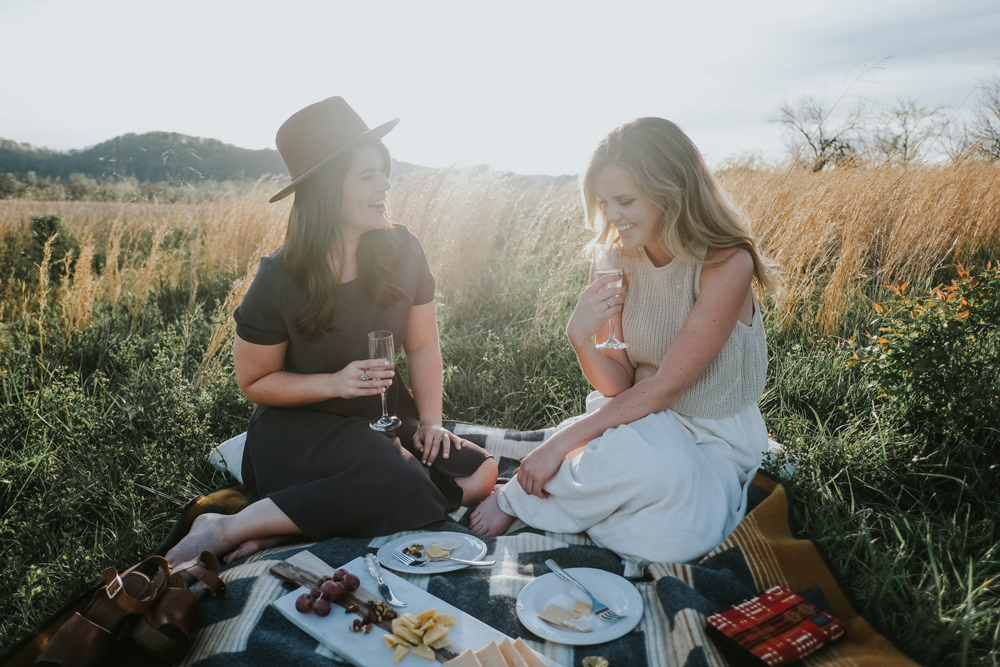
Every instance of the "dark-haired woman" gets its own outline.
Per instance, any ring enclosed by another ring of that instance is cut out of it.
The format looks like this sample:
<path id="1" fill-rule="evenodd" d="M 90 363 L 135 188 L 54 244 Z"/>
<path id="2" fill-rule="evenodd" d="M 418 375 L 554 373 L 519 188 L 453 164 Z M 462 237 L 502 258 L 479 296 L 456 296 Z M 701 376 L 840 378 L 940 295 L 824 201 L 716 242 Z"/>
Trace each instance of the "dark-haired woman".
<path id="1" fill-rule="evenodd" d="M 398 121 L 370 129 L 341 98 L 330 98 L 295 113 L 279 130 L 275 142 L 293 180 L 270 201 L 295 193 L 284 246 L 266 256 L 235 317 L 237 325 L 234 353 L 237 381 L 245 396 L 257 405 L 249 423 L 242 474 L 253 504 L 236 515 L 205 514 L 197 518 L 187 536 L 166 555 L 171 563 L 184 562 L 206 549 L 231 561 L 299 533 L 317 541 L 333 537 L 371 537 L 419 527 L 489 496 L 497 477 L 497 465 L 486 451 L 442 428 L 442 365 L 433 299 L 434 280 L 419 242 L 405 227 L 387 222 L 385 209 L 391 158 L 381 139 Z M 394 376 L 385 359 L 368 359 L 368 332 L 388 329 L 406 354 L 413 395 Z M 368 422 L 380 416 L 383 391 L 403 424 L 394 434 L 372 430 Z"/>

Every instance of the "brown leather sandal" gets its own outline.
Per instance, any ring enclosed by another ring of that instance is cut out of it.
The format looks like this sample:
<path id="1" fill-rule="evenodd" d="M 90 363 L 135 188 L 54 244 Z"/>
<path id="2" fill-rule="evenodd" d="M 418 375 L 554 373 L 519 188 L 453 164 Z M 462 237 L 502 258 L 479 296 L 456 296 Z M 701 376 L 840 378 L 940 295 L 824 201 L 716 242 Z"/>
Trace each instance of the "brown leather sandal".
<path id="1" fill-rule="evenodd" d="M 96 667 L 106 664 L 107 657 L 115 643 L 128 629 L 127 620 L 133 615 L 146 613 L 165 589 L 170 575 L 170 567 L 166 560 L 158 556 L 153 556 L 134 566 L 120 575 L 114 567 L 106 568 L 102 574 L 106 585 L 98 590 L 82 614 L 78 612 L 63 625 L 45 647 L 35 663 L 37 667 Z M 136 569 L 149 564 L 155 565 L 159 570 L 152 580 Z"/>
<path id="2" fill-rule="evenodd" d="M 214 597 L 225 590 L 225 584 L 219 576 L 220 566 L 218 559 L 211 552 L 203 551 L 200 557 L 179 565 L 173 569 L 168 586 L 134 629 L 132 639 L 141 647 L 163 661 L 173 661 L 179 659 L 190 649 L 198 618 L 198 607 L 201 597 L 208 594 Z"/>

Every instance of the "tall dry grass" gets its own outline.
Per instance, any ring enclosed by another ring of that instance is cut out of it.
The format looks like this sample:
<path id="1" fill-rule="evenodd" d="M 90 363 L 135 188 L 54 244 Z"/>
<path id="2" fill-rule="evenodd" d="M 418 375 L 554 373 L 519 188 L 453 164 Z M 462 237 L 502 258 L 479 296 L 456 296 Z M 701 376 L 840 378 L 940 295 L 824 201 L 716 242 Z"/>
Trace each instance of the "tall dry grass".
<path id="1" fill-rule="evenodd" d="M 949 264 L 1000 255 L 1000 169 L 986 162 L 970 161 L 905 169 L 890 165 L 841 169 L 817 173 L 777 166 L 766 168 L 728 168 L 717 174 L 725 190 L 746 215 L 765 251 L 783 271 L 784 287 L 771 306 L 789 327 L 814 327 L 826 334 L 837 333 L 854 303 L 880 296 L 880 286 L 900 280 L 917 284 Z M 198 284 L 224 276 L 233 283 L 205 362 L 211 361 L 232 335 L 231 315 L 254 277 L 260 256 L 281 245 L 290 202 L 267 205 L 268 183 L 242 198 L 200 205 L 181 204 L 0 201 L 0 233 L 9 234 L 25 229 L 34 214 L 59 214 L 82 243 L 81 255 L 105 254 L 107 266 L 98 277 L 79 267 L 58 295 L 64 325 L 70 330 L 87 326 L 94 299 L 102 296 L 117 308 L 127 294 L 129 314 L 137 319 L 153 289 L 191 289 L 193 305 Z M 575 177 L 528 177 L 488 171 L 417 170 L 404 176 L 389 194 L 394 217 L 420 237 L 446 301 L 463 305 L 481 296 L 484 281 L 493 281 L 499 290 L 519 281 L 535 291 L 528 318 L 547 322 L 584 270 L 579 251 L 591 235 L 585 226 Z M 47 301 L 49 286 L 39 285 L 34 294 L 3 306 L 8 313 Z"/>

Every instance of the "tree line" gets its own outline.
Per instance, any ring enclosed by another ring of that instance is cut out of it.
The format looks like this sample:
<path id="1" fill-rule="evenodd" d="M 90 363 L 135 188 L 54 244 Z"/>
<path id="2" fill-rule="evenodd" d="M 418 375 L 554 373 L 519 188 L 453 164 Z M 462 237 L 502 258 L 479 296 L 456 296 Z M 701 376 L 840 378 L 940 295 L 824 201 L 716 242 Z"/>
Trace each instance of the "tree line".
<path id="1" fill-rule="evenodd" d="M 802 167 L 817 171 L 839 165 L 891 162 L 908 166 L 928 160 L 984 159 L 993 162 L 1000 160 L 1000 75 L 995 74 L 979 80 L 971 108 L 965 110 L 922 104 L 910 98 L 899 98 L 890 106 L 880 108 L 862 99 L 842 108 L 815 95 L 804 95 L 794 102 L 784 101 L 770 120 L 782 126 L 788 156 Z"/>

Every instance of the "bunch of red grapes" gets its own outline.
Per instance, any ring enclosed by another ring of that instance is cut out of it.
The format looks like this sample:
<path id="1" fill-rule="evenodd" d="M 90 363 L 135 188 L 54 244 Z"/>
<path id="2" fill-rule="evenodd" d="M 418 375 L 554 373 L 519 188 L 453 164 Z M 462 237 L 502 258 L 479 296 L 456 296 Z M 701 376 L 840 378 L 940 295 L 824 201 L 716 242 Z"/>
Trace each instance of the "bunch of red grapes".
<path id="1" fill-rule="evenodd" d="M 308 593 L 304 593 L 297 598 L 295 606 L 300 613 L 313 613 L 321 617 L 325 617 L 331 612 L 331 603 L 338 600 L 348 593 L 356 591 L 360 585 L 359 577 L 342 568 L 335 571 L 332 577 L 328 576 L 321 577 L 314 588 Z"/>

